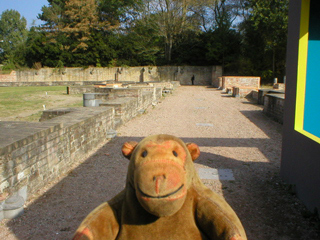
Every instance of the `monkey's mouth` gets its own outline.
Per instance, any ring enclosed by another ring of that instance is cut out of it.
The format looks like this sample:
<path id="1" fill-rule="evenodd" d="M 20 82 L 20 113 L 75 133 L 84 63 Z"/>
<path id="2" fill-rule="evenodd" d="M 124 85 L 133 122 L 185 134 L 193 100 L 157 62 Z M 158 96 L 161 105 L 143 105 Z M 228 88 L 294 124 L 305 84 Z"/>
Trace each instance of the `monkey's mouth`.
<path id="1" fill-rule="evenodd" d="M 154 196 L 152 196 L 143 192 L 140 188 L 138 184 L 137 188 L 139 192 L 142 196 L 142 197 L 146 198 L 155 199 L 161 199 L 168 198 L 174 195 L 184 188 L 184 184 L 182 184 L 178 189 L 174 191 L 164 195 Z M 180 196 L 176 196 L 174 197 L 175 199 L 181 197 L 185 194 L 185 191 L 178 195 Z"/>

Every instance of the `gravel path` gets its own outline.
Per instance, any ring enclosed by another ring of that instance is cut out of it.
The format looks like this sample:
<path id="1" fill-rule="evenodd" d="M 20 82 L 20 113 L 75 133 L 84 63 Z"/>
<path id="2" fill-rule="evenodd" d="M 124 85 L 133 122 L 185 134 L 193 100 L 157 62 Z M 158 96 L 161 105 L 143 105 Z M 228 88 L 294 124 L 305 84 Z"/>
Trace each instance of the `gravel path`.
<path id="1" fill-rule="evenodd" d="M 266 117 L 262 112 L 262 108 L 244 99 L 232 98 L 213 88 L 194 86 L 184 86 L 179 88 L 154 108 L 148 109 L 146 113 L 132 120 L 118 129 L 118 135 L 115 139 L 103 144 L 81 164 L 68 174 L 41 191 L 28 203 L 24 215 L 16 220 L 0 222 L 0 239 L 16 240 L 33 239 L 69 239 L 84 217 L 99 204 L 111 198 L 124 187 L 128 162 L 121 154 L 121 147 L 124 142 L 134 140 L 138 141 L 147 135 L 163 133 L 174 135 L 181 138 L 186 142 L 194 142 L 200 146 L 201 154 L 196 163 L 196 168 L 232 169 L 235 181 L 203 180 L 206 185 L 223 196 L 236 211 L 247 232 L 248 239 L 271 240 L 284 240 L 295 239 L 304 240 L 320 239 L 319 232 L 319 224 L 306 210 L 298 199 L 289 192 L 289 188 L 281 181 L 279 176 L 281 149 L 281 136 L 282 126 Z"/>

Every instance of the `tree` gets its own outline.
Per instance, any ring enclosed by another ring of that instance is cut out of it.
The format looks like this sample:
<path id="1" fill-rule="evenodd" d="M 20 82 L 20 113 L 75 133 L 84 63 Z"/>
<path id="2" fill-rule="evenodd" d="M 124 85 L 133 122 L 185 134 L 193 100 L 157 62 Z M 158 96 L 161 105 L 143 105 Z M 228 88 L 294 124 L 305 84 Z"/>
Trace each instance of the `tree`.
<path id="1" fill-rule="evenodd" d="M 29 67 L 33 67 L 36 63 L 44 66 L 53 67 L 57 67 L 60 60 L 62 63 L 62 55 L 61 48 L 57 42 L 60 42 L 60 35 L 56 42 L 48 42 L 47 35 L 46 37 L 46 32 L 42 31 L 42 29 L 37 27 L 32 27 L 29 32 L 27 41 L 26 46 L 27 46 L 26 55 L 26 62 Z"/>
<path id="2" fill-rule="evenodd" d="M 67 1 L 50 1 L 50 7 L 44 6 L 42 9 L 43 13 L 38 17 L 42 20 L 47 22 L 42 26 L 45 31 L 47 36 L 50 40 L 50 41 L 55 42 L 57 38 L 57 36 L 62 34 L 66 36 L 70 41 L 63 46 L 63 51 L 69 51 L 74 52 L 80 49 L 86 49 L 88 46 L 86 42 L 88 41 L 92 30 L 100 27 L 99 17 L 98 15 L 97 2 L 94 0 L 71 0 Z"/>
<path id="3" fill-rule="evenodd" d="M 227 53 L 230 54 L 230 50 L 232 50 L 232 47 L 236 47 L 232 41 L 236 41 L 236 35 L 235 31 L 231 29 L 232 25 L 235 20 L 237 16 L 234 12 L 232 12 L 234 1 L 220 0 L 215 2 L 213 6 L 214 20 L 214 32 L 212 35 L 213 38 L 212 41 L 215 45 L 215 47 L 209 47 L 208 55 L 209 59 L 213 57 L 217 58 L 218 55 L 220 59 L 220 63 L 223 69 L 225 68 L 225 64 Z"/>
<path id="4" fill-rule="evenodd" d="M 211 64 L 206 57 L 207 51 L 207 44 L 208 36 L 206 33 L 200 32 L 188 31 L 184 31 L 181 35 L 177 36 L 177 40 L 175 42 L 173 46 L 172 57 L 172 63 L 179 65 L 191 65 L 198 66 Z"/>
<path id="5" fill-rule="evenodd" d="M 159 36 L 157 30 L 152 23 L 148 24 L 141 19 L 136 21 L 134 26 L 126 30 L 126 34 L 119 34 L 119 42 L 121 42 L 118 51 L 118 56 L 117 63 L 121 65 L 136 66 L 143 65 L 141 66 L 150 65 L 158 65 L 160 59 L 163 59 L 163 50 L 162 46 L 163 38 Z"/>
<path id="6" fill-rule="evenodd" d="M 196 19 L 194 13 L 190 9 L 193 1 L 189 0 L 144 0 L 144 9 L 141 14 L 140 17 L 146 24 L 150 24 L 155 27 L 157 33 L 159 37 L 163 37 L 164 40 L 165 58 L 167 64 L 171 63 L 172 53 L 172 49 L 173 45 L 177 38 L 182 32 L 187 31 L 191 29 L 196 30 L 198 25 L 197 23 L 195 24 Z"/>
<path id="7" fill-rule="evenodd" d="M 248 0 L 248 7 L 250 15 L 250 18 L 248 22 L 252 24 L 255 31 L 259 34 L 263 41 L 264 47 L 263 55 L 270 58 L 268 59 L 269 67 L 263 71 L 266 73 L 271 72 L 271 76 L 268 77 L 271 78 L 283 76 L 284 72 L 285 64 L 285 54 L 287 34 L 288 16 L 288 0 L 272 0 L 268 1 L 258 0 Z M 248 27 L 250 25 L 244 25 Z"/>
<path id="8" fill-rule="evenodd" d="M 142 4 L 142 0 L 102 0 L 98 1 L 98 9 L 100 20 L 100 21 L 104 22 L 108 22 L 111 26 L 115 27 L 115 26 L 119 27 L 121 23 L 126 25 L 132 21 L 138 14 L 138 11 L 141 10 Z"/>
<path id="9" fill-rule="evenodd" d="M 112 42 L 112 46 L 116 48 L 113 41 L 115 39 L 112 31 L 120 27 L 122 23 L 126 21 L 127 12 L 136 8 L 140 0 L 122 0 L 118 1 L 112 0 L 70 0 L 66 1 L 58 0 L 49 0 L 49 6 L 42 7 L 42 13 L 38 17 L 45 22 L 40 29 L 45 35 L 45 41 L 44 45 L 53 49 L 58 50 L 59 64 L 62 62 L 65 66 L 77 66 L 90 65 L 105 66 L 109 64 L 105 61 L 111 61 L 115 55 L 115 51 L 106 44 Z M 107 52 L 111 56 L 106 56 Z M 42 62 L 48 62 L 46 59 Z M 50 64 L 54 64 L 51 60 Z"/>
<path id="10" fill-rule="evenodd" d="M 0 61 L 3 62 L 10 63 L 14 65 L 24 65 L 24 59 L 25 49 L 24 44 L 26 40 L 27 36 L 27 31 L 26 27 L 27 23 L 25 18 L 21 16 L 19 12 L 15 10 L 5 10 L 0 16 Z"/>
<path id="11" fill-rule="evenodd" d="M 55 32 L 59 31 L 59 27 L 61 23 L 63 20 L 63 15 L 65 4 L 66 1 L 62 0 L 48 0 L 49 6 L 43 6 L 41 10 L 42 10 L 42 13 L 38 15 L 38 18 L 44 22 L 45 23 L 41 25 L 41 28 L 47 32 Z"/>

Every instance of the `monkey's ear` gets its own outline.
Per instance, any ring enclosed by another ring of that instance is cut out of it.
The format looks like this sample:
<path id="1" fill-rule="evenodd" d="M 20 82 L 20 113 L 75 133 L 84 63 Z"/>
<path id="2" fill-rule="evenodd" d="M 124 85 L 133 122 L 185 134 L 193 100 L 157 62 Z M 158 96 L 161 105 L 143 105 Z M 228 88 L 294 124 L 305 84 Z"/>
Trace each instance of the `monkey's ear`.
<path id="1" fill-rule="evenodd" d="M 200 150 L 197 144 L 193 143 L 188 143 L 186 144 L 191 156 L 192 160 L 195 161 L 200 155 Z"/>
<path id="2" fill-rule="evenodd" d="M 131 155 L 138 143 L 139 142 L 131 141 L 129 142 L 127 142 L 123 144 L 122 148 L 122 152 L 125 157 L 130 160 Z"/>

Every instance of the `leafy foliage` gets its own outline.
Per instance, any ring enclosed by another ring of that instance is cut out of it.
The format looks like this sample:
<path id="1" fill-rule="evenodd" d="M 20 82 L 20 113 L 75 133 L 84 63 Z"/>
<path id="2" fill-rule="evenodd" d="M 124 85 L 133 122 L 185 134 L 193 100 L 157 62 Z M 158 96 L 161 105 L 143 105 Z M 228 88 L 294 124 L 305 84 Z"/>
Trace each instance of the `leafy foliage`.
<path id="1" fill-rule="evenodd" d="M 26 25 L 27 23 L 25 18 L 21 16 L 19 12 L 14 10 L 5 10 L 0 16 L 0 61 L 5 63 L 9 69 L 10 68 L 20 66 L 24 64 L 25 56 L 24 57 L 25 51 L 25 42 L 27 38 L 27 34 Z"/>
<path id="2" fill-rule="evenodd" d="M 0 62 L 6 62 L 8 68 L 26 65 L 32 67 L 46 66 L 59 68 L 63 67 L 96 66 L 101 67 L 112 66 L 163 65 L 167 64 L 176 65 L 222 65 L 226 74 L 253 75 L 261 76 L 266 80 L 271 81 L 275 77 L 281 78 L 284 74 L 288 10 L 288 0 L 195 0 L 104 0 L 48 0 L 49 5 L 42 8 L 42 13 L 38 16 L 44 23 L 27 31 L 25 19 L 16 11 L 8 10 L 2 13 L 0 20 L 0 40 L 4 39 L 7 42 L 0 42 Z M 16 30 L 7 33 L 12 23 L 16 23 Z"/>
<path id="3" fill-rule="evenodd" d="M 288 0 L 273 0 L 269 1 L 257 0 L 249 0 L 247 7 L 250 13 L 250 18 L 243 23 L 244 31 L 244 38 L 246 42 L 245 48 L 249 51 L 254 50 L 255 54 L 253 57 L 251 52 L 249 58 L 253 65 L 253 69 L 257 70 L 257 75 L 262 75 L 266 79 L 270 81 L 275 77 L 280 77 L 284 75 L 287 32 L 288 16 Z M 249 47 L 251 46 L 255 46 L 255 48 Z M 255 65 L 260 63 L 260 66 Z M 258 40 L 255 43 L 254 40 Z M 259 58 L 259 61 L 255 60 Z"/>

